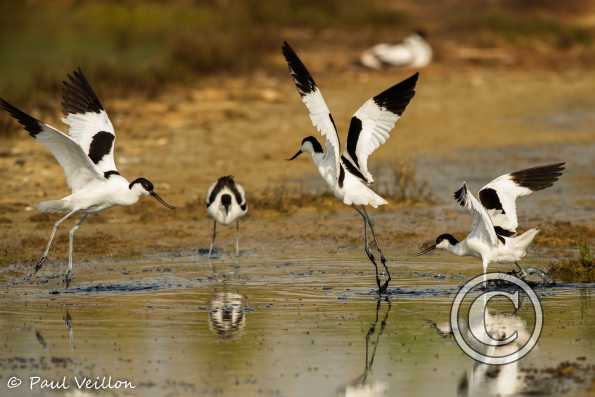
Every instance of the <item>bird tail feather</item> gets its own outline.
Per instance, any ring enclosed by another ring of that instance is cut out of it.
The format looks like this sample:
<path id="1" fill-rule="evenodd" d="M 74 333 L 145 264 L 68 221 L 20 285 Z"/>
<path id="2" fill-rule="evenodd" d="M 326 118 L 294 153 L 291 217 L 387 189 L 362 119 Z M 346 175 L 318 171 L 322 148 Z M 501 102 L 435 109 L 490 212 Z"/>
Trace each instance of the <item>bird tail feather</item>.
<path id="1" fill-rule="evenodd" d="M 531 243 L 535 237 L 539 232 L 539 229 L 533 228 L 514 238 L 515 244 L 517 246 L 523 249 L 526 249 Z"/>
<path id="2" fill-rule="evenodd" d="M 37 208 L 39 211 L 44 213 L 51 212 L 60 212 L 64 210 L 65 209 L 64 205 L 65 205 L 63 201 L 61 200 L 47 200 L 49 201 L 45 201 L 38 203 Z"/>

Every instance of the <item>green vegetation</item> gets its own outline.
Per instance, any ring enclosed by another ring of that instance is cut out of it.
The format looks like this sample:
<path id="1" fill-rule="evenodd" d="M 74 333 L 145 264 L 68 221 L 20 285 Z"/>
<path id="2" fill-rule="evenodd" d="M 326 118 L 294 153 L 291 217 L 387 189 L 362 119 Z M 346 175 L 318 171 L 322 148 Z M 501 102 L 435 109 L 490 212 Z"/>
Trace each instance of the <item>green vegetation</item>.
<path id="1" fill-rule="evenodd" d="M 505 39 L 514 44 L 521 45 L 529 44 L 536 39 L 550 43 L 557 47 L 566 48 L 576 45 L 581 45 L 590 46 L 593 41 L 592 32 L 588 29 L 572 25 L 562 22 L 558 19 L 550 18 L 540 18 L 514 15 L 499 13 L 490 13 L 474 19 L 473 26 L 492 33 Z"/>
<path id="2" fill-rule="evenodd" d="M 550 265 L 549 274 L 555 278 L 567 282 L 595 282 L 595 268 L 593 261 L 592 249 L 589 243 L 585 241 L 581 241 L 577 246 L 578 250 L 578 256 L 574 259 L 561 261 Z"/>
<path id="3" fill-rule="evenodd" d="M 344 27 L 357 27 L 364 24 L 382 26 L 400 24 L 405 17 L 402 13 L 379 8 L 372 2 L 361 0 L 346 2 L 335 0 L 321 2 L 311 0 L 179 1 L 169 2 L 146 1 L 16 2 L 0 2 L 0 54 L 2 54 L 0 88 L 0 95 L 18 103 L 27 102 L 43 104 L 43 99 L 37 96 L 51 92 L 53 96 L 66 73 L 80 65 L 93 80 L 101 80 L 101 87 L 120 88 L 123 95 L 131 90 L 154 94 L 166 83 L 173 81 L 183 83 L 196 80 L 206 73 L 252 69 L 266 65 L 262 55 L 278 49 L 284 37 L 284 29 L 307 29 L 311 32 L 340 25 Z"/>

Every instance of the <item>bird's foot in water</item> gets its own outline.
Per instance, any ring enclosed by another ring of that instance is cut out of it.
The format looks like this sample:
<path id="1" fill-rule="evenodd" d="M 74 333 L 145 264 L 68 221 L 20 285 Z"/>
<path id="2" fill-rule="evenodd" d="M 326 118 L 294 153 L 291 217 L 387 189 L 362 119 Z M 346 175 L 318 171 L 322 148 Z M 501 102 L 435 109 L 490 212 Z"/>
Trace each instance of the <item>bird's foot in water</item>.
<path id="1" fill-rule="evenodd" d="M 387 279 L 381 286 L 379 282 L 378 283 L 378 291 L 379 295 L 385 294 L 387 292 L 390 279 Z"/>

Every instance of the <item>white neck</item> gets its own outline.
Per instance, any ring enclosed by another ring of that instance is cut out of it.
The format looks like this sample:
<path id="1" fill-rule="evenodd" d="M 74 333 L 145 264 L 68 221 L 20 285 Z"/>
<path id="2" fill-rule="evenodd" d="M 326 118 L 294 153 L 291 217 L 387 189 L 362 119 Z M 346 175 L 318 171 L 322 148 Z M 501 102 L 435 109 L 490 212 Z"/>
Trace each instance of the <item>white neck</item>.
<path id="1" fill-rule="evenodd" d="M 123 205 L 132 205 L 138 202 L 140 198 L 144 193 L 142 189 L 139 185 L 135 184 L 132 189 L 127 187 L 123 192 L 118 195 L 118 204 Z"/>
<path id="2" fill-rule="evenodd" d="M 455 245 L 449 244 L 446 249 L 450 252 L 458 256 L 468 256 L 472 255 L 468 248 L 465 240 L 459 242 Z"/>

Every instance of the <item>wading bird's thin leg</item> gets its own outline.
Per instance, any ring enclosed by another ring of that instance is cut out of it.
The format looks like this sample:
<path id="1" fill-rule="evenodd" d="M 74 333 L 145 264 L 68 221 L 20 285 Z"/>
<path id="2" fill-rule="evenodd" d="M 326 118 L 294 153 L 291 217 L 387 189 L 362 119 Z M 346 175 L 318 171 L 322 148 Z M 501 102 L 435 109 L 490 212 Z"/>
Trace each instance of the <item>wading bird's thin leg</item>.
<path id="1" fill-rule="evenodd" d="M 236 233 L 235 244 L 236 256 L 240 257 L 239 256 L 240 254 L 239 245 L 239 241 L 240 235 L 239 237 L 240 231 L 240 226 L 239 219 L 236 223 Z"/>
<path id="2" fill-rule="evenodd" d="M 387 277 L 386 281 L 381 288 L 381 292 L 384 292 L 387 288 L 391 280 L 391 276 L 386 263 L 386 259 L 381 248 L 379 246 L 372 223 L 366 210 L 365 207 L 362 207 L 362 210 L 368 223 L 373 239 L 376 248 L 380 254 L 381 262 L 385 270 Z"/>
<path id="3" fill-rule="evenodd" d="M 62 218 L 57 221 L 54 225 L 48 242 L 45 250 L 43 254 L 37 263 L 35 267 L 34 273 L 36 273 L 40 270 L 47 259 L 48 254 L 52 243 L 58 228 L 62 222 L 63 222 L 78 211 L 76 210 L 70 212 Z"/>
<path id="4" fill-rule="evenodd" d="M 68 288 L 72 279 L 73 267 L 73 262 L 74 240 L 74 234 L 84 222 L 89 214 L 85 212 L 81 217 L 79 221 L 69 232 L 69 256 L 68 269 L 65 276 L 64 280 L 66 288 Z"/>
<path id="5" fill-rule="evenodd" d="M 374 256 L 370 250 L 368 244 L 367 231 L 367 227 L 368 223 L 365 215 L 358 207 L 354 207 L 357 212 L 362 216 L 364 229 L 364 250 L 369 259 L 375 267 L 375 273 L 377 285 L 379 289 L 379 294 L 382 294 L 380 279 L 378 271 L 378 267 L 376 262 Z"/>
<path id="6" fill-rule="evenodd" d="M 213 227 L 212 238 L 209 251 L 208 257 L 210 258 L 213 250 L 216 236 L 216 221 L 213 222 Z"/>

